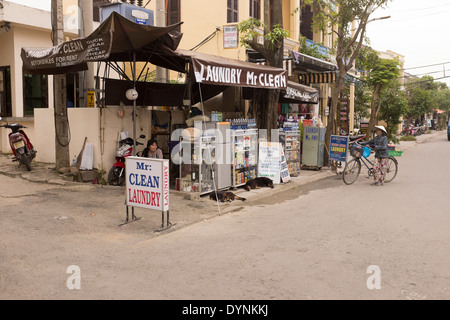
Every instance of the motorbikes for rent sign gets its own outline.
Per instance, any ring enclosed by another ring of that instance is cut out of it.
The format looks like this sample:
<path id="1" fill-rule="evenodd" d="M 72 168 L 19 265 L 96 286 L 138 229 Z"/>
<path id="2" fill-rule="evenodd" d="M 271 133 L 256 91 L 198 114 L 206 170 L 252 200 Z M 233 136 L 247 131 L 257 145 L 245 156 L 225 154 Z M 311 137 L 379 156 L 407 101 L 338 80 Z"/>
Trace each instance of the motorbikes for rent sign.
<path id="1" fill-rule="evenodd" d="M 31 72 L 37 72 L 53 74 L 64 73 L 69 72 L 66 70 L 87 70 L 87 62 L 100 61 L 109 57 L 111 51 L 112 41 L 111 32 L 98 34 L 87 36 L 89 37 L 64 42 L 56 46 L 45 48 L 22 48 L 21 55 L 24 69 Z"/>
<path id="2" fill-rule="evenodd" d="M 169 211 L 169 160 L 165 159 L 159 159 L 136 157 L 126 157 L 126 205 L 131 206 L 157 210 L 162 211 Z"/>

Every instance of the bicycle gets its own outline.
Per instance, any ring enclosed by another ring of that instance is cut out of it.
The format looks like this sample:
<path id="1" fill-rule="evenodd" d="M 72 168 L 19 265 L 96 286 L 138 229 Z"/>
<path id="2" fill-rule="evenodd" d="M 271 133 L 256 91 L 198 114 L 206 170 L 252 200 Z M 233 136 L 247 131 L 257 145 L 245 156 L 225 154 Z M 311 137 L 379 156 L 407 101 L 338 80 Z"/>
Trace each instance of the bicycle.
<path id="1" fill-rule="evenodd" d="M 357 144 L 359 143 L 354 143 L 350 149 L 350 153 L 353 159 L 346 163 L 343 173 L 343 181 L 348 185 L 350 185 L 356 181 L 361 171 L 361 161 L 368 170 L 368 178 L 374 175 L 374 168 L 373 170 L 374 163 L 368 159 L 373 150 L 368 147 Z M 398 163 L 394 156 L 389 156 L 387 164 L 387 168 L 386 172 L 385 183 L 389 183 L 396 177 L 398 170 Z"/>

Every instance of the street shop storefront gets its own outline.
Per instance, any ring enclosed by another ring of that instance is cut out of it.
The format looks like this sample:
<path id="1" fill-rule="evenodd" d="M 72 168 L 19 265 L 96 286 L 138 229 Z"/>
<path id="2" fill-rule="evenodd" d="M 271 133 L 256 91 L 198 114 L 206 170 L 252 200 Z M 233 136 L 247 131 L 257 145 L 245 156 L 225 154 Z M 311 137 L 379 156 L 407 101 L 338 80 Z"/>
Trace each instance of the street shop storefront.
<path id="1" fill-rule="evenodd" d="M 329 113 L 329 108 L 331 105 L 331 85 L 335 82 L 336 76 L 336 72 L 338 69 L 336 64 L 291 50 L 292 68 L 292 72 L 297 79 L 298 83 L 315 88 L 320 92 L 318 110 L 314 110 L 320 117 L 322 122 L 326 127 Z M 303 114 L 310 114 L 312 111 L 305 108 L 302 111 Z"/>
<path id="2" fill-rule="evenodd" d="M 297 121 L 297 129 L 287 126 L 280 128 L 279 142 L 268 143 L 260 136 L 255 119 L 235 118 L 219 118 L 213 117 L 213 121 L 204 123 L 198 122 L 191 131 L 181 138 L 180 148 L 183 152 L 179 157 L 184 159 L 180 166 L 180 176 L 176 184 L 178 190 L 192 192 L 208 193 L 216 189 L 236 188 L 243 185 L 248 181 L 259 176 L 265 176 L 273 179 L 275 183 L 285 182 L 289 179 L 281 180 L 283 165 L 285 166 L 287 176 L 298 174 L 300 166 L 300 138 L 296 144 L 291 137 L 299 134 Z M 288 81 L 286 89 L 280 93 L 280 102 L 287 103 L 316 103 L 318 95 L 317 90 Z M 244 86 L 243 91 L 243 98 L 251 97 L 251 90 Z"/>
<path id="3" fill-rule="evenodd" d="M 284 94 L 280 96 L 280 102 L 278 105 L 278 123 L 280 130 L 280 139 L 290 176 L 297 176 L 300 172 L 302 166 L 303 144 L 303 126 L 317 126 L 321 121 L 318 113 L 319 105 L 319 93 L 317 89 L 293 82 L 289 82 L 288 88 Z"/>
<path id="4" fill-rule="evenodd" d="M 249 180 L 258 176 L 258 150 L 259 136 L 255 119 L 249 119 L 245 117 L 245 112 L 224 112 L 224 105 L 215 105 L 208 115 L 205 111 L 205 105 L 202 101 L 199 106 L 201 113 L 197 115 L 198 119 L 207 121 L 193 121 L 192 126 L 181 132 L 180 141 L 178 145 L 179 173 L 176 184 L 177 190 L 189 192 L 209 193 L 214 190 L 234 188 L 241 186 Z M 192 87 L 197 87 L 200 93 L 209 85 L 226 88 L 235 87 L 242 88 L 242 96 L 245 100 L 245 92 L 253 88 L 262 89 L 278 89 L 285 90 L 287 86 L 287 75 L 285 70 L 201 53 L 178 49 L 175 53 L 180 57 L 190 61 L 190 78 L 187 83 L 194 83 Z"/>
<path id="5" fill-rule="evenodd" d="M 101 172 L 108 172 L 114 162 L 119 137 L 124 133 L 128 133 L 134 137 L 144 133 L 147 137 L 151 137 L 151 112 L 142 106 L 120 104 L 110 105 L 105 105 L 104 78 L 126 79 L 128 83 L 128 89 L 133 88 L 138 75 L 134 72 L 131 78 L 123 72 L 125 64 L 135 71 L 137 60 L 146 63 L 157 63 L 157 57 L 151 53 L 160 52 L 162 46 L 171 50 L 176 50 L 182 35 L 175 31 L 178 24 L 166 27 L 156 27 L 137 24 L 114 12 L 91 34 L 87 37 L 64 42 L 57 46 L 44 48 L 22 48 L 23 69 L 32 74 L 63 74 L 74 73 L 88 69 L 88 63 L 96 72 L 96 84 L 93 108 L 68 108 L 66 121 L 70 128 L 69 152 L 71 157 L 78 154 L 86 140 L 93 145 L 94 165 Z M 55 131 L 54 110 L 50 108 L 43 108 L 36 111 L 34 119 L 35 129 L 35 135 L 41 138 L 36 141 L 37 161 L 55 162 Z M 127 102 L 124 94 L 122 99 Z"/>
<path id="6" fill-rule="evenodd" d="M 31 72 L 46 74 L 61 74 L 85 70 L 88 62 L 106 63 L 103 74 L 97 73 L 98 88 L 100 92 L 96 94 L 96 108 L 78 108 L 76 125 L 71 125 L 71 132 L 81 133 L 79 137 L 74 135 L 70 145 L 70 154 L 77 154 L 81 147 L 72 147 L 76 140 L 88 140 L 94 144 L 94 154 L 101 153 L 101 160 L 94 163 L 107 171 L 114 160 L 115 147 L 122 134 L 132 132 L 133 139 L 147 130 L 147 137 L 164 135 L 169 139 L 166 157 L 171 157 L 177 141 L 173 139 L 173 132 L 191 127 L 194 117 L 200 117 L 204 127 L 210 118 L 205 115 L 204 102 L 225 92 L 228 87 L 244 87 L 270 89 L 285 89 L 287 82 L 286 70 L 203 54 L 186 50 L 176 50 L 181 34 L 171 32 L 177 25 L 164 28 L 137 25 L 114 13 L 87 38 L 74 40 L 49 48 L 23 48 L 22 53 L 23 67 Z M 139 81 L 145 66 L 139 75 L 136 66 L 137 60 L 186 74 L 187 81 L 182 84 L 161 84 Z M 167 122 L 162 121 L 156 123 L 158 117 L 168 112 L 177 118 L 176 124 L 181 127 L 173 127 L 172 115 Z M 131 88 L 137 95 L 137 99 L 128 99 L 126 94 Z M 193 179 L 207 177 L 207 173 L 196 175 L 195 171 L 189 175 Z M 52 113 L 48 112 L 42 119 L 42 123 L 47 123 Z M 132 77 L 124 71 L 124 64 L 130 66 Z M 108 77 L 111 69 L 118 75 L 115 80 Z M 231 185 L 231 183 L 216 183 L 220 185 Z M 199 109 L 193 106 L 200 104 Z M 109 154 L 104 158 L 107 149 Z M 218 182 L 223 180 L 217 176 Z M 128 116 L 127 124 L 124 119 Z M 256 162 L 254 157 L 251 162 Z"/>
<path id="7" fill-rule="evenodd" d="M 99 28 L 86 38 L 67 42 L 55 47 L 40 49 L 23 49 L 22 56 L 25 68 L 38 73 L 55 74 L 84 70 L 89 62 L 106 62 L 103 74 L 97 73 L 100 92 L 96 97 L 98 108 L 79 108 L 76 125 L 71 126 L 71 132 L 80 133 L 79 139 L 83 140 L 88 135 L 84 130 L 89 130 L 89 140 L 95 144 L 94 153 L 101 153 L 101 160 L 95 163 L 107 171 L 114 160 L 115 146 L 122 133 L 132 131 L 133 138 L 144 132 L 148 138 L 156 136 L 165 153 L 165 157 L 172 159 L 171 176 L 175 181 L 172 186 L 181 191 L 208 192 L 212 190 L 239 186 L 258 175 L 259 155 L 258 130 L 253 119 L 247 119 L 239 112 L 222 112 L 226 102 L 224 97 L 230 88 L 281 89 L 280 103 L 315 104 L 318 95 L 317 90 L 289 82 L 286 70 L 176 48 L 182 35 L 172 31 L 177 25 L 164 28 L 137 25 L 122 17 L 113 13 Z M 138 81 L 145 69 L 139 75 L 135 61 L 149 63 L 185 74 L 186 82 L 179 84 Z M 137 95 L 136 99 L 128 99 L 126 93 L 131 88 Z M 124 72 L 124 64 L 129 64 L 133 76 Z M 287 157 L 300 165 L 300 155 Z M 114 79 L 107 77 L 111 69 L 119 75 Z M 205 107 L 209 102 L 215 112 L 206 113 Z M 71 148 L 70 154 L 77 154 L 81 146 Z M 128 116 L 128 122 L 124 126 L 124 114 Z M 190 143 L 188 148 L 180 148 L 186 142 Z M 222 96 L 221 104 L 217 104 L 218 96 Z M 64 48 L 69 48 L 70 56 L 65 52 Z M 285 137 L 284 145 L 289 144 Z M 293 173 L 298 168 L 292 167 Z"/>
<path id="8" fill-rule="evenodd" d="M 144 82 L 136 82 L 136 88 L 143 100 L 137 99 L 137 105 L 163 105 L 171 111 L 182 108 L 185 116 L 184 123 L 175 128 L 169 126 L 169 156 L 172 161 L 171 176 L 175 178 L 173 185 L 175 189 L 188 192 L 208 193 L 216 189 L 224 189 L 241 186 L 249 180 L 257 176 L 258 154 L 258 130 L 255 126 L 256 120 L 245 118 L 245 112 L 232 112 L 228 105 L 234 102 L 226 100 L 227 92 L 234 88 L 250 89 L 280 89 L 286 92 L 287 82 L 286 70 L 180 49 L 178 49 L 165 55 L 166 66 L 171 65 L 175 71 L 183 71 L 178 66 L 189 66 L 184 72 L 187 78 L 184 84 L 160 84 Z M 107 80 L 106 87 L 107 103 L 117 103 L 114 99 L 120 98 L 127 89 L 125 81 Z"/>

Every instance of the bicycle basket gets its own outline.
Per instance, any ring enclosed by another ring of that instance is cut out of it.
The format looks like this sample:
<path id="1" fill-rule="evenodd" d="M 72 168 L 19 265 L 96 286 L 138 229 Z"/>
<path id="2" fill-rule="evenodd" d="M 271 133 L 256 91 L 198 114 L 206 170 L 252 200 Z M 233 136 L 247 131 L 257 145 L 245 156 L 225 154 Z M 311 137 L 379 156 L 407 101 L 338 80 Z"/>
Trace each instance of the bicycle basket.
<path id="1" fill-rule="evenodd" d="M 366 147 L 363 147 L 363 154 L 362 154 L 364 158 L 365 158 L 369 157 L 371 153 L 371 149 Z"/>
<path id="2" fill-rule="evenodd" d="M 360 158 L 363 154 L 363 147 L 359 146 L 352 146 L 350 150 L 351 157 L 352 156 L 358 158 Z"/>

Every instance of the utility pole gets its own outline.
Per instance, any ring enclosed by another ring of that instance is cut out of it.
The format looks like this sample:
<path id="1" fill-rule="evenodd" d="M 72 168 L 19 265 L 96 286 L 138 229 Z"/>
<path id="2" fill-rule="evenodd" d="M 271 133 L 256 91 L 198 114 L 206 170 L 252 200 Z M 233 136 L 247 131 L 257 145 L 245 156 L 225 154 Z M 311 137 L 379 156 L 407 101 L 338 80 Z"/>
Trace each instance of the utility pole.
<path id="1" fill-rule="evenodd" d="M 78 0 L 79 30 L 78 34 L 80 38 L 89 36 L 93 31 L 93 0 Z M 87 107 L 87 90 L 94 90 L 95 87 L 93 62 L 88 62 L 88 70 L 79 72 L 79 107 Z"/>
<path id="2" fill-rule="evenodd" d="M 156 0 L 156 10 L 155 21 L 155 25 L 159 27 L 162 27 L 166 26 L 165 15 L 165 1 L 163 0 Z M 157 66 L 156 69 L 156 81 L 159 82 L 163 82 L 163 83 L 167 82 L 168 76 L 168 74 L 167 69 Z"/>
<path id="3" fill-rule="evenodd" d="M 54 87 L 54 100 L 55 142 L 55 154 L 56 170 L 61 168 L 70 166 L 69 153 L 68 121 L 67 108 L 66 75 L 53 75 Z M 58 45 L 64 41 L 64 30 L 63 13 L 62 0 L 51 0 L 51 18 L 53 41 L 54 46 Z"/>

